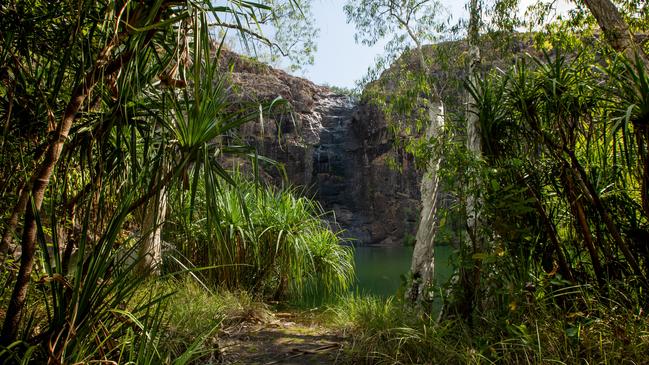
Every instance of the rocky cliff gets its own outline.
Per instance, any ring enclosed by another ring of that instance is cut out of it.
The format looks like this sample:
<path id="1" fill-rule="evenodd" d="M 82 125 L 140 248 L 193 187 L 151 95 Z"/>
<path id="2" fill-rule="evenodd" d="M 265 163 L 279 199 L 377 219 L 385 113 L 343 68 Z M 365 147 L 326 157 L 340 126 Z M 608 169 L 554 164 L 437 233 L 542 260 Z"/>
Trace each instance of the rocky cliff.
<path id="1" fill-rule="evenodd" d="M 272 111 L 255 123 L 250 123 L 241 128 L 241 136 L 261 154 L 282 164 L 291 185 L 304 187 L 304 193 L 318 200 L 345 232 L 343 236 L 357 240 L 360 244 L 383 245 L 399 245 L 414 236 L 419 214 L 419 176 L 409 156 L 394 149 L 387 124 L 379 109 L 369 104 L 358 105 L 352 98 L 334 93 L 329 89 L 226 51 L 223 62 L 232 66 L 231 80 L 233 95 L 238 101 L 269 102 L 279 96 L 289 102 L 289 108 Z M 276 184 L 281 183 L 281 174 L 277 168 L 266 164 L 264 171 L 267 177 Z M 394 165 L 401 166 L 400 170 L 390 167 Z"/>
<path id="2" fill-rule="evenodd" d="M 280 162 L 284 166 L 288 180 L 293 185 L 304 187 L 305 194 L 316 198 L 327 211 L 333 212 L 338 223 L 347 232 L 345 236 L 357 239 L 363 244 L 386 245 L 399 245 L 413 240 L 419 220 L 421 171 L 415 168 L 413 158 L 394 145 L 394 132 L 404 139 L 423 135 L 426 126 L 418 112 L 422 109 L 415 94 L 419 59 L 415 53 L 407 51 L 386 70 L 379 79 L 366 87 L 360 102 L 356 102 L 327 88 L 230 52 L 224 54 L 224 64 L 232 68 L 233 97 L 238 101 L 269 102 L 279 96 L 288 101 L 291 108 L 272 112 L 256 123 L 249 123 L 240 132 L 249 144 L 255 146 L 260 154 Z M 464 88 L 467 48 L 463 40 L 424 46 L 424 52 L 434 60 L 432 70 L 436 88 L 441 95 L 448 115 L 462 115 L 465 110 L 466 93 Z M 484 74 L 494 67 L 511 64 L 512 59 L 527 53 L 536 54 L 529 36 L 522 35 L 502 40 L 484 39 L 481 68 Z M 387 121 L 384 104 L 399 104 L 404 110 L 396 112 L 398 120 Z M 274 167 L 266 166 L 264 172 L 276 185 L 281 183 L 280 173 Z M 389 124 L 397 122 L 399 128 L 390 128 Z M 412 105 L 407 105 L 407 100 L 416 100 Z M 444 205 L 453 199 L 446 199 Z M 406 104 L 399 102 L 402 97 Z"/>

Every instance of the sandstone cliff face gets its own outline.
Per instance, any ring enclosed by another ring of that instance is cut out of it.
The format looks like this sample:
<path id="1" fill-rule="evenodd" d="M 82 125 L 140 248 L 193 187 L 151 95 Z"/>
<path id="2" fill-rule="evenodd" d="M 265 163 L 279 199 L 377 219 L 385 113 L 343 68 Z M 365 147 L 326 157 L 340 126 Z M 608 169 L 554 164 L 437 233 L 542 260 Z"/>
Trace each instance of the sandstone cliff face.
<path id="1" fill-rule="evenodd" d="M 322 126 L 321 122 L 323 109 L 320 105 L 330 92 L 327 88 L 318 86 L 305 79 L 291 76 L 284 72 L 228 51 L 223 51 L 222 62 L 225 67 L 233 67 L 230 74 L 231 88 L 234 101 L 244 104 L 249 103 L 248 107 L 256 107 L 260 103 L 270 103 L 278 97 L 288 101 L 289 105 L 274 106 L 271 110 L 264 110 L 262 118 L 258 122 L 245 124 L 240 131 L 241 136 L 250 145 L 255 147 L 260 155 L 275 160 L 283 165 L 289 181 L 294 186 L 308 187 L 311 183 L 314 146 L 319 143 Z M 281 183 L 282 174 L 276 167 L 266 166 L 264 171 L 276 185 Z"/>
<path id="2" fill-rule="evenodd" d="M 290 109 L 279 109 L 265 114 L 264 119 L 241 127 L 241 136 L 263 156 L 276 160 L 283 165 L 289 182 L 293 185 L 304 187 L 305 194 L 318 200 L 326 211 L 331 212 L 346 237 L 357 240 L 361 244 L 386 245 L 399 245 L 415 234 L 419 211 L 419 176 L 409 156 L 394 150 L 386 122 L 379 110 L 370 104 L 358 105 L 347 96 L 334 94 L 328 88 L 316 85 L 308 81 L 230 53 L 226 53 L 224 59 L 234 67 L 231 77 L 233 97 L 239 102 L 269 102 L 280 96 L 290 102 Z M 265 175 L 275 184 L 281 184 L 281 174 L 277 168 L 267 165 L 264 169 Z M 401 172 L 391 168 L 390 160 L 402 166 Z"/>
<path id="3" fill-rule="evenodd" d="M 270 102 L 279 96 L 290 102 L 290 109 L 276 109 L 256 123 L 249 123 L 241 129 L 241 134 L 249 144 L 256 147 L 260 155 L 268 157 L 283 164 L 288 180 L 292 185 L 304 187 L 304 193 L 317 199 L 327 211 L 332 212 L 341 228 L 348 232 L 344 236 L 356 239 L 364 244 L 383 245 L 399 245 L 407 241 L 413 242 L 419 220 L 421 172 L 416 169 L 412 157 L 395 147 L 384 113 L 379 106 L 385 102 L 385 95 L 392 97 L 408 93 L 412 85 L 412 73 L 417 69 L 418 59 L 413 52 L 406 52 L 375 82 L 366 87 L 362 103 L 356 103 L 323 87 L 306 80 L 226 51 L 223 56 L 224 65 L 234 68 L 231 76 L 233 97 L 238 102 Z M 466 44 L 460 41 L 424 46 L 424 52 L 434 58 L 433 75 L 437 88 L 442 96 L 447 114 L 462 114 L 466 108 L 464 91 Z M 520 40 L 512 39 L 511 44 L 497 47 L 489 39 L 485 41 L 482 66 L 485 71 L 529 50 L 531 42 L 522 36 Z M 422 134 L 426 126 L 412 126 L 417 117 L 404 113 L 405 118 L 401 122 L 406 138 Z M 281 173 L 267 165 L 263 171 L 269 181 L 281 185 Z M 416 114 L 419 107 L 412 104 L 409 113 Z"/>
<path id="4" fill-rule="evenodd" d="M 361 186 L 362 198 L 360 205 L 367 216 L 370 236 L 369 240 L 375 244 L 390 245 L 400 245 L 409 240 L 411 244 L 417 228 L 420 206 L 420 196 L 419 187 L 421 179 L 421 172 L 416 169 L 412 157 L 404 152 L 396 149 L 383 112 L 372 103 L 361 103 L 355 110 L 352 126 L 361 144 L 359 156 L 363 163 L 360 173 L 354 176 L 353 182 Z"/>

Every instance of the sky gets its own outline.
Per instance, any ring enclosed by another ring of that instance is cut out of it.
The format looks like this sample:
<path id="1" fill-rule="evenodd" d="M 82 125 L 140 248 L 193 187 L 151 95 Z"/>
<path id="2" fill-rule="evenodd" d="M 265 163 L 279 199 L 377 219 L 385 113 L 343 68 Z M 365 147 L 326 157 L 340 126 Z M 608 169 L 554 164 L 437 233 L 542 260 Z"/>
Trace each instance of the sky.
<path id="1" fill-rule="evenodd" d="M 352 23 L 347 25 L 343 7 L 347 0 L 314 0 L 312 7 L 313 13 L 320 31 L 317 51 L 314 64 L 297 73 L 300 76 L 306 77 L 316 83 L 351 88 L 355 88 L 355 81 L 362 78 L 366 73 L 369 67 L 374 64 L 375 57 L 383 53 L 384 42 L 371 47 L 355 43 L 354 38 L 355 29 Z M 465 15 L 464 1 L 456 0 L 442 0 L 443 3 L 456 20 Z M 561 0 L 558 3 L 559 9 L 564 11 L 568 8 L 567 1 Z M 525 7 L 533 0 L 523 0 L 521 6 Z"/>
<path id="2" fill-rule="evenodd" d="M 370 47 L 355 43 L 354 38 L 355 30 L 353 24 L 347 24 L 343 8 L 346 0 L 316 0 L 313 4 L 313 11 L 319 30 L 318 49 L 315 55 L 314 65 L 306 67 L 304 76 L 318 84 L 326 84 L 344 87 L 352 88 L 356 79 L 360 79 L 366 72 L 368 67 L 374 63 L 375 57 L 383 52 L 383 43 Z"/>
<path id="3" fill-rule="evenodd" d="M 343 10 L 346 0 L 314 0 L 312 8 L 319 30 L 318 50 L 315 56 L 314 65 L 306 67 L 302 75 L 318 84 L 326 84 L 354 89 L 356 80 L 360 79 L 366 74 L 369 67 L 373 65 L 377 56 L 383 54 L 383 48 L 386 42 L 380 42 L 371 47 L 355 43 L 354 38 L 355 30 L 354 25 L 346 23 L 346 16 Z M 462 1 L 445 0 L 445 5 L 454 8 L 454 13 L 462 12 Z"/>

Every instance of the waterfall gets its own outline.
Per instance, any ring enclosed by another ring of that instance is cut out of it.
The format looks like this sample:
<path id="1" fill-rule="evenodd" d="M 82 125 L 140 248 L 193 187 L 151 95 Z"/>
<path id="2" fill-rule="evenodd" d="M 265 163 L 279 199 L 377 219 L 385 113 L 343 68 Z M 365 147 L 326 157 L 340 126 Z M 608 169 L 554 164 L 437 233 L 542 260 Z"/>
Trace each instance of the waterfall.
<path id="1" fill-rule="evenodd" d="M 359 191 L 361 185 L 352 183 L 363 178 L 362 173 L 363 162 L 361 158 L 362 142 L 353 129 L 354 115 L 357 107 L 355 102 L 350 97 L 339 95 L 331 94 L 326 96 L 320 101 L 319 110 L 321 117 L 322 128 L 319 135 L 319 143 L 313 147 L 313 168 L 311 181 L 315 192 L 315 197 L 321 204 L 326 211 L 333 213 L 337 224 L 343 229 L 343 237 L 366 243 L 370 235 L 362 226 L 366 224 L 366 218 L 359 211 L 361 195 Z"/>

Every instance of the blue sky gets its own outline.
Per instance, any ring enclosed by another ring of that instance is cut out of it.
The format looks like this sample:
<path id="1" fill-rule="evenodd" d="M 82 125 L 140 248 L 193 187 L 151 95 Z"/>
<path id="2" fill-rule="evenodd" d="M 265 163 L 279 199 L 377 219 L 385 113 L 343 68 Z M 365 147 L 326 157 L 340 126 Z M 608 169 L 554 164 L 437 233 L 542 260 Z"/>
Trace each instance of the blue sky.
<path id="1" fill-rule="evenodd" d="M 343 8 L 347 0 L 314 0 L 312 7 L 320 33 L 318 41 L 318 50 L 315 56 L 315 64 L 307 67 L 299 75 L 307 78 L 318 84 L 326 84 L 351 88 L 355 87 L 355 81 L 361 78 L 366 74 L 368 67 L 374 64 L 375 57 L 383 53 L 384 42 L 371 47 L 355 43 L 354 38 L 355 30 L 353 24 L 347 24 Z M 465 14 L 464 6 L 465 0 L 443 0 L 442 1 L 455 21 Z M 560 10 L 567 8 L 567 0 L 559 0 L 557 4 Z M 531 2 L 534 0 L 522 0 L 522 8 Z"/>
<path id="2" fill-rule="evenodd" d="M 383 53 L 384 41 L 372 47 L 354 43 L 354 37 L 355 29 L 353 24 L 347 24 L 343 7 L 347 0 L 314 0 L 312 7 L 320 32 L 318 43 L 318 50 L 315 56 L 315 63 L 311 66 L 307 66 L 301 75 L 319 84 L 326 84 L 351 88 L 355 87 L 355 81 L 361 78 L 366 74 L 368 67 L 374 64 L 375 57 Z M 446 0 L 445 4 L 455 14 L 463 11 L 463 1 Z"/>
<path id="3" fill-rule="evenodd" d="M 315 56 L 315 64 L 307 67 L 303 75 L 318 84 L 327 84 L 346 87 L 353 87 L 355 80 L 361 78 L 369 66 L 373 64 L 376 55 L 381 54 L 383 49 L 383 44 L 379 44 L 371 48 L 355 43 L 353 36 L 355 32 L 354 26 L 346 23 L 346 17 L 343 10 L 345 0 L 316 0 L 313 5 L 313 12 L 319 29 L 318 50 Z"/>

